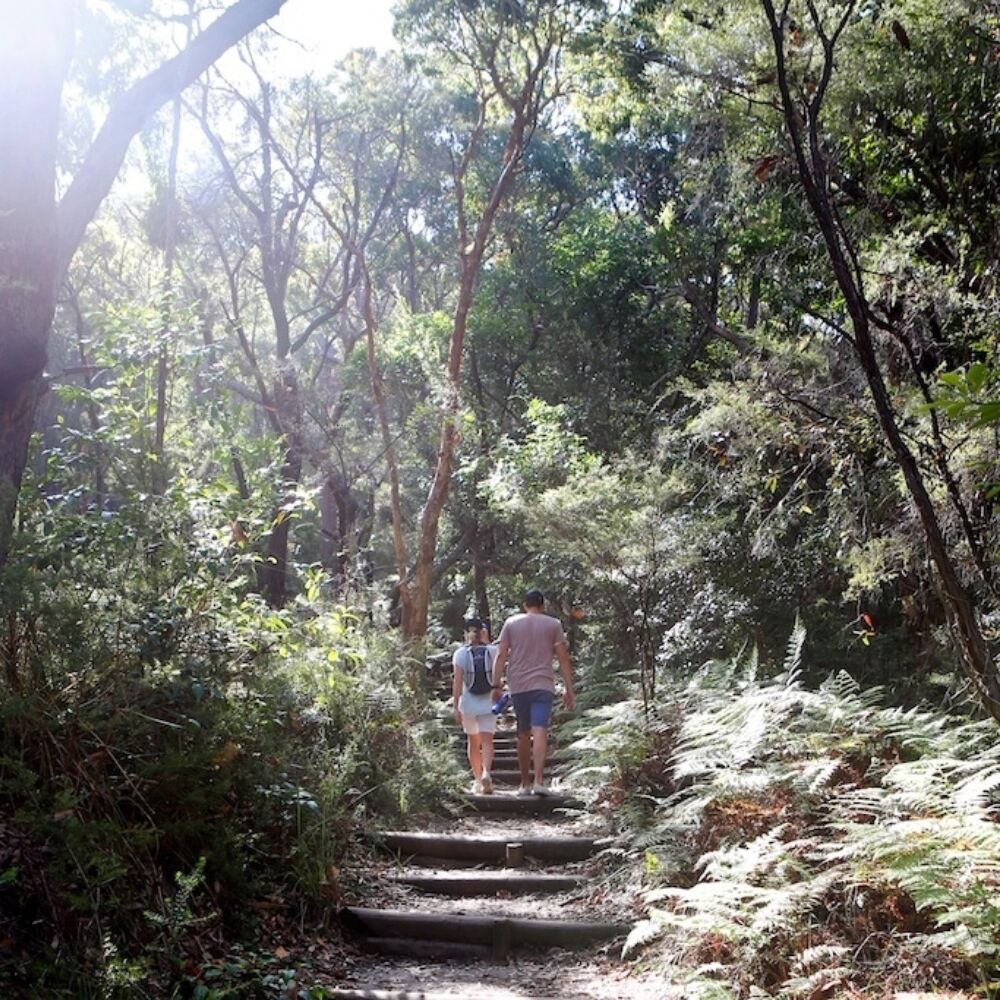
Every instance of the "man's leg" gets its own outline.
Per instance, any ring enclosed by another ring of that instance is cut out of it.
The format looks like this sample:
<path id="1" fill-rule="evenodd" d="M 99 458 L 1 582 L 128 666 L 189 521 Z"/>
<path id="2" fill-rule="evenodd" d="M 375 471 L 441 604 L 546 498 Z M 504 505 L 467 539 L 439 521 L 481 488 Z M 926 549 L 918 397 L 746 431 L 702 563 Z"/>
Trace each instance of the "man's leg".
<path id="1" fill-rule="evenodd" d="M 512 698 L 517 724 L 517 756 L 520 775 L 520 785 L 519 794 L 526 794 L 530 792 L 531 784 L 530 772 L 531 760 L 531 692 L 513 694 Z"/>
<path id="2" fill-rule="evenodd" d="M 534 791 L 538 794 L 547 794 L 548 790 L 544 782 L 544 771 L 548 745 L 548 727 L 550 723 L 553 699 L 552 693 L 547 691 L 535 691 L 533 695 L 530 717 L 531 729 L 533 739 Z"/>
<path id="3" fill-rule="evenodd" d="M 523 731 L 518 730 L 517 753 L 520 776 L 520 784 L 522 788 L 528 788 L 531 784 L 530 773 L 531 751 L 532 734 L 530 729 Z"/>
<path id="4" fill-rule="evenodd" d="M 547 728 L 543 726 L 537 726 L 533 725 L 531 729 L 534 772 L 534 785 L 543 785 L 544 770 L 547 753 Z"/>

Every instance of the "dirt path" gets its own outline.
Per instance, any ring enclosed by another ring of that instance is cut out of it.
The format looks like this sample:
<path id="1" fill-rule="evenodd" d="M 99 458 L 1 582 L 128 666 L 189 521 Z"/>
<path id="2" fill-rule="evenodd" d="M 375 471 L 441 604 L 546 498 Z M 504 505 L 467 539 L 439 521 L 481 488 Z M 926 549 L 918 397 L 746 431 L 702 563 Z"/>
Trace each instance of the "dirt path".
<path id="1" fill-rule="evenodd" d="M 596 820 L 565 794 L 553 799 L 517 797 L 510 782 L 499 785 L 493 797 L 468 796 L 467 813 L 457 820 L 436 822 L 419 831 L 386 831 L 385 842 L 399 852 L 367 872 L 363 907 L 347 907 L 345 918 L 365 956 L 353 964 L 348 980 L 331 994 L 339 1000 L 528 1000 L 533 997 L 565 1000 L 663 1000 L 664 990 L 618 959 L 623 937 L 640 912 L 633 894 L 615 884 Z M 497 747 L 509 751 L 515 738 L 509 729 L 498 731 Z M 523 845 L 523 862 L 516 847 L 508 855 L 507 844 Z M 562 764 L 553 771 L 557 784 Z"/>

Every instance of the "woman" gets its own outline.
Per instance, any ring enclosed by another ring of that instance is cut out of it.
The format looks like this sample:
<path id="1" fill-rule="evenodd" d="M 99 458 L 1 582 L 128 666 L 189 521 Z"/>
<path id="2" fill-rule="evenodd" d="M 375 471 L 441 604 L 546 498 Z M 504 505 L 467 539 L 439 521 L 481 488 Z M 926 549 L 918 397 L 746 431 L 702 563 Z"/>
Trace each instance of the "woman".
<path id="1" fill-rule="evenodd" d="M 493 739 L 497 718 L 492 711 L 493 668 L 496 656 L 496 647 L 490 644 L 488 630 L 478 617 L 465 620 L 465 644 L 456 651 L 453 657 L 454 674 L 453 693 L 455 718 L 467 735 L 467 752 L 474 779 L 473 790 L 475 794 L 493 794 L 493 785 L 491 774 L 494 752 Z"/>

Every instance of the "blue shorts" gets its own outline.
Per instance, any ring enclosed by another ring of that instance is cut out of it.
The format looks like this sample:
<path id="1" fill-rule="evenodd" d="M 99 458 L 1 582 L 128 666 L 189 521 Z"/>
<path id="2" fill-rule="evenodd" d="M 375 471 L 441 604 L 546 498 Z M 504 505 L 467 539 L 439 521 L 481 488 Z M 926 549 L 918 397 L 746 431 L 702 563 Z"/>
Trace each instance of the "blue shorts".
<path id="1" fill-rule="evenodd" d="M 550 721 L 554 698 L 553 691 L 538 689 L 525 692 L 512 694 L 512 700 L 516 716 L 518 733 L 527 732 L 533 727 L 548 727 Z"/>

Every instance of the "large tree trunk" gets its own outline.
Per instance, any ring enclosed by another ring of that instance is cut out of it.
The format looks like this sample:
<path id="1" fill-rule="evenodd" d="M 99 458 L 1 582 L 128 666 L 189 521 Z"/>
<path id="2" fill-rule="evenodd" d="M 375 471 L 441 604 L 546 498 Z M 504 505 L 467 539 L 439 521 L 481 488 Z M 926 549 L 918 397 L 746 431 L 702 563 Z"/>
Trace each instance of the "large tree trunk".
<path id="1" fill-rule="evenodd" d="M 412 601 L 411 618 L 404 625 L 408 638 L 424 637 L 427 630 L 434 564 L 440 520 L 449 492 L 455 454 L 459 437 L 458 428 L 461 364 L 469 312 L 472 306 L 474 283 L 485 247 L 485 234 L 481 245 L 476 245 L 471 256 L 463 262 L 463 269 L 450 346 L 449 369 L 449 393 L 445 408 L 434 479 L 420 518 L 420 532 L 412 580 L 411 597 Z"/>
<path id="2" fill-rule="evenodd" d="M 404 633 L 408 636 L 412 635 L 413 608 L 409 580 L 409 561 L 405 539 L 400 480 L 394 442 L 389 424 L 387 404 L 383 379 L 378 364 L 375 339 L 376 327 L 372 298 L 372 284 L 363 251 L 359 251 L 358 255 L 362 278 L 362 305 L 364 314 L 367 357 L 371 387 L 389 476 L 393 546 L 397 566 L 398 588 L 395 595 L 399 602 L 400 618 Z"/>
<path id="3" fill-rule="evenodd" d="M 9 552 L 15 507 L 25 468 L 53 312 L 57 258 L 57 219 L 54 193 L 58 127 L 62 89 L 72 50 L 73 26 L 66 0 L 39 0 L 30 16 L 21 10 L 13 21 L 24 29 L 20 32 L 11 31 L 9 12 L 0 45 L 0 221 L 0 567 Z"/>
<path id="4" fill-rule="evenodd" d="M 38 0 L 17 4 L 3 3 L 0 37 L 0 329 L 0 568 L 5 563 L 11 543 L 13 520 L 26 462 L 54 310 L 55 287 L 116 176 L 132 138 L 161 106 L 186 87 L 234 43 L 277 12 L 286 0 L 239 0 L 194 39 L 189 46 L 124 92 L 114 103 L 98 135 L 58 208 L 55 199 L 55 177 L 61 94 L 71 58 L 74 33 L 72 0 Z"/>
<path id="5" fill-rule="evenodd" d="M 262 590 L 268 603 L 275 608 L 283 607 L 287 598 L 288 566 L 291 522 L 303 468 L 304 452 L 302 433 L 302 406 L 297 374 L 291 362 L 286 361 L 274 385 L 272 397 L 281 427 L 284 456 L 281 473 L 283 497 L 274 514 L 266 552 L 266 560 L 261 573 Z"/>
<path id="6" fill-rule="evenodd" d="M 405 632 L 410 639 L 426 635 L 440 518 L 448 498 L 455 455 L 459 438 L 458 424 L 461 396 L 461 370 L 469 314 L 473 304 L 474 287 L 496 216 L 513 183 L 515 171 L 525 151 L 537 109 L 528 105 L 534 86 L 529 87 L 525 86 L 522 106 L 515 112 L 508 136 L 500 169 L 470 245 L 465 224 L 464 193 L 464 174 L 456 178 L 456 190 L 459 201 L 460 233 L 462 271 L 449 348 L 448 377 L 448 394 L 443 415 L 441 435 L 434 478 L 420 518 L 420 533 L 412 577 L 412 616 Z M 544 60 L 536 70 L 540 74 L 545 65 Z M 467 154 L 466 170 L 472 156 Z M 475 143 L 470 143 L 470 154 Z"/>
<path id="7" fill-rule="evenodd" d="M 960 651 L 965 672 L 975 685 L 984 708 L 1000 721 L 1000 676 L 982 631 L 973 597 L 963 584 L 948 547 L 933 500 L 926 487 L 917 460 L 906 443 L 891 402 L 876 349 L 871 326 L 871 309 L 865 293 L 851 240 L 831 200 L 828 153 L 823 144 L 820 116 L 825 94 L 833 72 L 835 46 L 855 7 L 848 3 L 834 32 L 826 33 L 816 16 L 812 22 L 825 52 L 822 72 L 802 113 L 793 95 L 785 55 L 785 15 L 778 15 L 771 0 L 762 0 L 774 45 L 778 83 L 786 127 L 793 148 L 798 173 L 810 207 L 818 225 L 851 322 L 857 356 L 867 382 L 882 432 L 898 465 L 923 529 L 927 550 L 940 576 L 953 633 Z"/>

